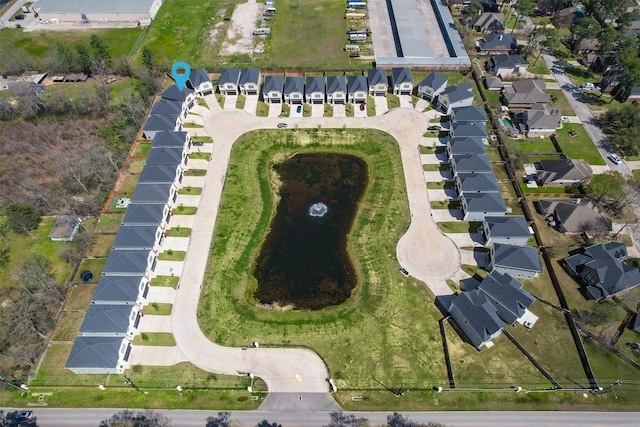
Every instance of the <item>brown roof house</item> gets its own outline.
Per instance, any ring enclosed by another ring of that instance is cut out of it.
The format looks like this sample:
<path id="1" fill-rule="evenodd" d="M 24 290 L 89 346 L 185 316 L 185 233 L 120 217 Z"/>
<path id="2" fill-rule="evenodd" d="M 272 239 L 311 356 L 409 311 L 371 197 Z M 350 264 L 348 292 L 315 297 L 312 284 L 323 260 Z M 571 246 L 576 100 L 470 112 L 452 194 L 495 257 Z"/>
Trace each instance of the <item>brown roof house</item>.
<path id="1" fill-rule="evenodd" d="M 500 54 L 514 54 L 517 50 L 517 42 L 516 38 L 513 34 L 494 33 L 485 35 L 482 39 L 477 42 L 477 47 L 481 54 L 491 55 Z"/>
<path id="2" fill-rule="evenodd" d="M 560 121 L 562 113 L 560 108 L 555 107 L 551 107 L 547 104 L 533 104 L 530 109 L 518 112 L 514 114 L 513 122 L 523 134 L 530 138 L 550 136 L 560 127 Z"/>
<path id="3" fill-rule="evenodd" d="M 532 105 L 539 103 L 550 103 L 550 96 L 545 93 L 546 85 L 544 80 L 538 79 L 533 80 L 524 80 L 516 81 L 510 86 L 506 86 L 502 92 L 503 104 L 510 108 L 531 108 Z"/>
<path id="4" fill-rule="evenodd" d="M 499 33 L 503 32 L 505 28 L 504 23 L 505 17 L 503 13 L 493 12 L 483 12 L 479 17 L 473 25 L 473 27 L 476 31 L 486 33 Z"/>
<path id="5" fill-rule="evenodd" d="M 606 216 L 602 214 L 591 200 L 577 199 L 552 199 L 550 200 L 542 199 L 535 203 L 538 212 L 544 216 L 548 225 L 563 233 L 599 233 L 611 231 L 611 222 Z"/>
<path id="6" fill-rule="evenodd" d="M 592 175 L 593 171 L 589 164 L 583 160 L 573 160 L 564 158 L 556 160 L 542 160 L 536 164 L 536 181 L 539 185 L 547 187 L 576 186 L 589 182 Z"/>

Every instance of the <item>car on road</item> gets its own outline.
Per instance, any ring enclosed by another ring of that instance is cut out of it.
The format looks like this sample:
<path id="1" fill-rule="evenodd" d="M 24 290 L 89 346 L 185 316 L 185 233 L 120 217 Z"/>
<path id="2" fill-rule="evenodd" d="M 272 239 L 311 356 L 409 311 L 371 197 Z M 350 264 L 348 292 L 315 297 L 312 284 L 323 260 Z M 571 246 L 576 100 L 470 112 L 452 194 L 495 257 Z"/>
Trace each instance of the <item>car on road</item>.
<path id="1" fill-rule="evenodd" d="M 283 122 L 277 124 L 277 128 L 286 128 L 288 127 L 287 123 L 281 123 Z"/>
<path id="2" fill-rule="evenodd" d="M 15 16 L 15 19 L 18 20 L 23 20 L 27 17 L 26 16 L 25 14 L 19 14 Z"/>
<path id="3" fill-rule="evenodd" d="M 431 125 L 427 127 L 427 131 L 439 131 L 441 130 L 441 126 L 439 125 Z"/>
<path id="4" fill-rule="evenodd" d="M 16 411 L 15 419 L 18 420 L 24 420 L 31 419 L 33 416 L 33 412 L 31 411 L 18 411 L 17 413 Z"/>
<path id="5" fill-rule="evenodd" d="M 298 105 L 296 109 L 297 114 L 298 113 L 301 113 L 302 111 L 302 106 L 300 105 Z"/>
<path id="6" fill-rule="evenodd" d="M 615 164 L 618 165 L 622 163 L 622 159 L 616 154 L 611 154 L 611 155 L 607 157 Z"/>
<path id="7" fill-rule="evenodd" d="M 409 272 L 404 268 L 400 268 L 400 272 L 406 277 L 410 276 L 409 275 Z"/>
<path id="8" fill-rule="evenodd" d="M 571 122 L 571 118 L 566 116 L 562 116 L 561 118 L 561 122 L 565 123 L 569 123 Z"/>
<path id="9" fill-rule="evenodd" d="M 582 89 L 590 90 L 594 90 L 595 89 L 595 85 L 592 83 L 584 83 L 579 86 Z"/>
<path id="10" fill-rule="evenodd" d="M 366 107 L 366 104 L 365 103 L 361 103 L 360 106 L 360 111 L 364 111 Z"/>

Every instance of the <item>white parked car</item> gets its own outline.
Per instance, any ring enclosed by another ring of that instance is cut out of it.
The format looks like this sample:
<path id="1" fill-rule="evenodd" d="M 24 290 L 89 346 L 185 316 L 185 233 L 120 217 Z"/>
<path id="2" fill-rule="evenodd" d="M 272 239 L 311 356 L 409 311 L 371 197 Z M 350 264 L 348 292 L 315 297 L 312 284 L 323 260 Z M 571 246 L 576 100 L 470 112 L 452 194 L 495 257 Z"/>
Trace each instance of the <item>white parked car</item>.
<path id="1" fill-rule="evenodd" d="M 584 83 L 579 86 L 582 89 L 593 90 L 595 89 L 595 85 L 591 83 Z"/>
<path id="2" fill-rule="evenodd" d="M 260 54 L 264 53 L 264 49 L 262 48 L 257 48 L 253 50 L 253 53 L 256 54 Z"/>
<path id="3" fill-rule="evenodd" d="M 616 154 L 613 154 L 608 157 L 614 164 L 618 165 L 622 163 L 622 159 Z"/>
<path id="4" fill-rule="evenodd" d="M 566 123 L 570 123 L 571 121 L 570 117 L 564 116 L 561 117 L 561 122 Z"/>

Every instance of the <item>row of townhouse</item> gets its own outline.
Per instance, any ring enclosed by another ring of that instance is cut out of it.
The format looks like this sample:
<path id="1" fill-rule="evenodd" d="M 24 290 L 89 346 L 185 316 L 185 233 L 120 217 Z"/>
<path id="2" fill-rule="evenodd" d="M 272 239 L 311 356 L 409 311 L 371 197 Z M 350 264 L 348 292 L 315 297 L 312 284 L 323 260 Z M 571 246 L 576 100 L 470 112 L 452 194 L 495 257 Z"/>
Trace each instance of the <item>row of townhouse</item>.
<path id="1" fill-rule="evenodd" d="M 541 272 L 541 265 L 536 248 L 526 246 L 532 232 L 523 216 L 506 216 L 508 211 L 485 148 L 488 136 L 485 127 L 487 116 L 481 108 L 474 106 L 451 108 L 450 132 L 445 151 L 451 167 L 453 180 L 461 205 L 463 221 L 482 221 L 482 234 L 489 249 L 489 274 L 476 289 L 463 292 L 452 299 L 448 310 L 458 332 L 478 350 L 485 346 L 493 346 L 492 340 L 501 334 L 506 325 L 521 324 L 528 328 L 532 327 L 538 319 L 528 309 L 535 299 L 522 289 L 522 285 L 516 278 L 531 279 Z"/>
<path id="2" fill-rule="evenodd" d="M 187 87 L 180 91 L 175 85 L 162 92 L 161 99 L 153 107 L 144 128 L 144 137 L 152 141 L 150 150 L 116 236 L 81 326 L 66 363 L 65 368 L 79 374 L 121 373 L 126 369 L 131 349 L 131 340 L 138 332 L 142 307 L 146 304 L 150 287 L 149 282 L 155 270 L 159 253 L 183 177 L 192 143 L 187 132 L 182 131 L 182 121 L 195 103 L 195 97 L 213 93 L 213 87 L 205 70 L 193 70 Z M 151 124 L 158 123 L 159 118 L 168 117 L 172 120 L 176 116 L 176 124 L 166 128 L 152 128 Z"/>
<path id="3" fill-rule="evenodd" d="M 413 91 L 413 78 L 409 68 L 392 68 L 391 73 L 391 86 L 386 70 L 378 68 L 368 69 L 367 76 L 361 75 L 347 76 L 343 75 L 331 76 L 299 76 L 265 75 L 260 92 L 261 72 L 258 68 L 239 69 L 235 68 L 228 68 L 223 70 L 218 81 L 218 87 L 219 93 L 226 96 L 233 95 L 262 95 L 264 102 L 269 103 L 308 104 L 322 104 L 326 102 L 331 104 L 362 103 L 366 102 L 367 96 L 386 96 L 390 88 L 395 95 L 411 95 Z"/>

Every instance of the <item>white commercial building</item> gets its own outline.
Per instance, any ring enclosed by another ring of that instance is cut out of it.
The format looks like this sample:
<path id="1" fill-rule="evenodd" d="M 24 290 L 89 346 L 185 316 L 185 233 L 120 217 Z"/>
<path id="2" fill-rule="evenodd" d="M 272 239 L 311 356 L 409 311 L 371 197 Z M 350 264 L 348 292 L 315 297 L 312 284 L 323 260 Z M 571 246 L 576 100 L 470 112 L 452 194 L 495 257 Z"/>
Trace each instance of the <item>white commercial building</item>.
<path id="1" fill-rule="evenodd" d="M 32 7 L 39 14 L 40 18 L 52 22 L 132 22 L 149 23 L 156 15 L 164 0 L 36 0 Z"/>

